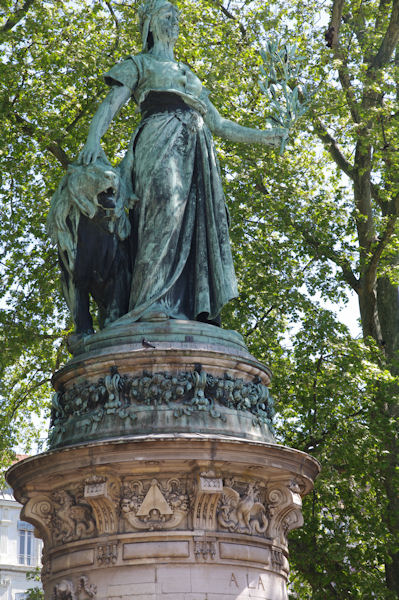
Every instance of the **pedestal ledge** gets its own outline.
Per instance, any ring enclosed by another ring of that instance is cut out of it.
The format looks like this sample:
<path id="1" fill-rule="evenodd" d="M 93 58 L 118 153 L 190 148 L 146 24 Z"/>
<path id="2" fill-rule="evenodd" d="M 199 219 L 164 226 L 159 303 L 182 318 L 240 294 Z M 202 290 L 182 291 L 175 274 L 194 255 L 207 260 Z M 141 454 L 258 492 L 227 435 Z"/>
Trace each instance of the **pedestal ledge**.
<path id="1" fill-rule="evenodd" d="M 99 600 L 163 599 L 198 600 L 225 600 L 257 598 L 264 600 L 287 600 L 288 553 L 287 536 L 289 531 L 302 525 L 301 498 L 311 490 L 319 469 L 317 461 L 304 453 L 281 446 L 220 436 L 180 435 L 176 436 L 152 436 L 128 440 L 99 442 L 49 452 L 20 462 L 8 471 L 7 480 L 14 489 L 15 497 L 24 505 L 23 518 L 35 525 L 37 532 L 44 541 L 43 581 L 46 600 L 95 598 Z"/>
<path id="2" fill-rule="evenodd" d="M 160 322 L 131 322 L 124 317 L 95 334 L 84 337 L 74 345 L 74 352 L 75 358 L 70 363 L 81 360 L 82 356 L 98 356 L 103 352 L 108 353 L 112 347 L 115 352 L 123 352 L 127 350 L 143 349 L 143 338 L 148 348 L 154 347 L 160 350 L 176 349 L 181 350 L 196 348 L 201 349 L 211 348 L 223 351 L 234 349 L 234 354 L 250 358 L 259 364 L 249 353 L 242 336 L 238 332 L 207 324 L 196 321 L 178 320 L 172 319 Z M 263 367 L 265 371 L 271 372 L 267 368 Z"/>
<path id="3" fill-rule="evenodd" d="M 270 370 L 250 355 L 240 334 L 202 323 L 170 320 L 161 324 L 141 323 L 110 327 L 99 333 L 81 340 L 81 352 L 52 378 L 56 393 L 53 399 L 52 426 L 49 438 L 51 448 L 70 446 L 82 442 L 156 433 L 200 433 L 214 435 L 223 435 L 270 442 L 274 441 L 272 428 L 273 404 L 267 387 L 270 382 Z"/>

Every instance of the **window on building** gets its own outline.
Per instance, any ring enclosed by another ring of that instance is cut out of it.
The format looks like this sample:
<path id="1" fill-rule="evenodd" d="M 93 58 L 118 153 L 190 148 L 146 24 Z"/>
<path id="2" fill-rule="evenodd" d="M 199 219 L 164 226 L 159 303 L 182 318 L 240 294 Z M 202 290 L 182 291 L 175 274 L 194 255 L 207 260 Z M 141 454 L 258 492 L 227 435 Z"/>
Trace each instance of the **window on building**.
<path id="1" fill-rule="evenodd" d="M 3 556 L 7 555 L 7 549 L 8 531 L 8 527 L 3 525 L 0 525 L 0 555 L 4 555 Z"/>
<path id="2" fill-rule="evenodd" d="M 5 522 L 9 522 L 9 512 L 8 508 L 4 507 L 2 508 L 0 508 L 0 521 Z"/>
<path id="3" fill-rule="evenodd" d="M 28 595 L 24 592 L 25 593 L 15 593 L 14 600 L 26 600 L 27 596 Z"/>
<path id="4" fill-rule="evenodd" d="M 34 538 L 33 534 L 34 526 L 24 521 L 18 521 L 18 560 L 19 564 L 28 565 L 34 565 Z"/>

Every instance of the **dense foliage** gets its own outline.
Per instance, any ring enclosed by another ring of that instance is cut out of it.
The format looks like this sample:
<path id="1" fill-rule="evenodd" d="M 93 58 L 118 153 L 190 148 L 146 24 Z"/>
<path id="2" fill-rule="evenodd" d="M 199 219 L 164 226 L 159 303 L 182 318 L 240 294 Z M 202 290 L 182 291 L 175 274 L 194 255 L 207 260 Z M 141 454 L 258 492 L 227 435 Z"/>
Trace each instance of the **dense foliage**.
<path id="1" fill-rule="evenodd" d="M 241 331 L 253 353 L 273 367 L 273 392 L 278 409 L 277 434 L 283 443 L 309 452 L 324 464 L 313 495 L 305 501 L 305 527 L 291 536 L 292 598 L 318 600 L 353 598 L 399 598 L 398 388 L 399 309 L 398 305 L 399 123 L 398 82 L 399 76 L 399 0 L 330 0 L 322 5 L 312 0 L 291 3 L 260 0 L 179 0 L 183 13 L 177 55 L 199 75 L 221 113 L 247 126 L 265 127 L 268 112 L 267 102 L 258 85 L 261 46 L 277 32 L 280 39 L 297 45 L 303 60 L 301 79 L 310 83 L 314 94 L 310 110 L 295 126 L 286 154 L 217 140 L 232 224 L 231 232 L 241 296 L 225 310 L 224 325 Z M 56 255 L 45 234 L 45 220 L 51 196 L 67 164 L 75 159 L 84 141 L 90 117 L 107 90 L 100 75 L 121 58 L 141 50 L 136 25 L 137 0 L 2 0 L 0 4 L 0 111 L 2 122 L 0 145 L 1 200 L 0 209 L 0 398 L 0 451 L 6 464 L 9 448 L 18 443 L 29 447 L 34 439 L 39 416 L 48 410 L 51 374 L 68 357 L 63 340 L 70 326 L 59 291 Z M 103 140 L 108 157 L 120 158 L 138 117 L 131 104 L 123 109 Z M 354 339 L 328 307 L 344 301 L 350 288 L 359 298 L 363 339 Z"/>

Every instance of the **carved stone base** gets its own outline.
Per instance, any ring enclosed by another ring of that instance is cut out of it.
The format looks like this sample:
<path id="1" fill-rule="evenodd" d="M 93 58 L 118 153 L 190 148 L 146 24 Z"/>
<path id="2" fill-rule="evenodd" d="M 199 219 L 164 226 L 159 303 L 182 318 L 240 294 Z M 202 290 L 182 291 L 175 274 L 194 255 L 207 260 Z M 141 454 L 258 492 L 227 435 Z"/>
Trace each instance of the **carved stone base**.
<path id="1" fill-rule="evenodd" d="M 302 525 L 301 498 L 311 490 L 319 469 L 318 462 L 302 452 L 268 443 L 199 434 L 139 436 L 132 440 L 99 442 L 56 450 L 25 460 L 13 466 L 8 473 L 8 481 L 15 491 L 16 498 L 24 505 L 23 518 L 35 525 L 37 533 L 44 541 L 43 570 L 42 574 L 46 600 L 80 600 L 92 598 L 98 600 L 231 600 L 236 599 L 287 600 L 288 553 L 287 536 L 289 531 Z"/>
<path id="2" fill-rule="evenodd" d="M 160 323 L 128 323 L 122 319 L 109 328 L 78 342 L 74 359 L 55 375 L 49 452 L 13 465 L 7 476 L 17 499 L 24 505 L 23 518 L 35 525 L 38 534 L 44 541 L 43 570 L 42 576 L 46 600 L 229 600 L 238 599 L 287 600 L 288 555 L 287 532 L 302 525 L 301 497 L 310 491 L 320 466 L 309 455 L 274 444 L 271 422 L 273 407 L 269 393 L 270 371 L 249 354 L 239 334 L 196 322 L 172 321 Z"/>

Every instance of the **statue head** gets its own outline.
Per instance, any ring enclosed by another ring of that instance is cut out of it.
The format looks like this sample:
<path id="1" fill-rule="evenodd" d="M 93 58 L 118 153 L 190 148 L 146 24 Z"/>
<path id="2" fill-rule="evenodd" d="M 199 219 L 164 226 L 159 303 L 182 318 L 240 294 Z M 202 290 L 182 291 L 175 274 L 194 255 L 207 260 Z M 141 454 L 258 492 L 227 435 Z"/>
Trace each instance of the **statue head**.
<path id="1" fill-rule="evenodd" d="M 167 0 L 145 0 L 138 10 L 139 20 L 139 24 L 142 41 L 142 49 L 144 53 L 151 48 L 152 42 L 151 36 L 152 36 L 151 31 L 154 19 L 163 7 L 172 7 L 177 11 L 173 4 Z"/>

